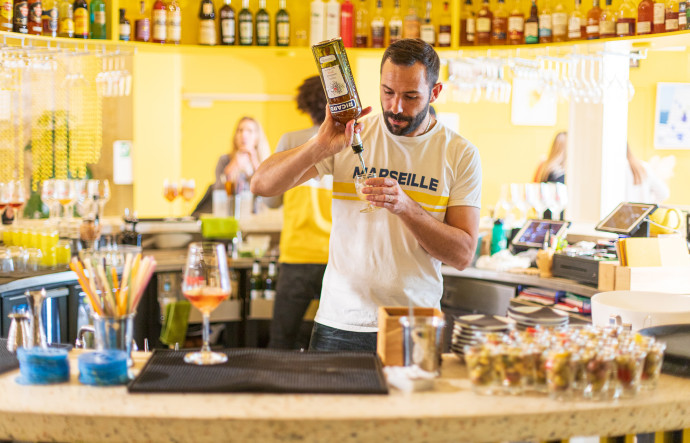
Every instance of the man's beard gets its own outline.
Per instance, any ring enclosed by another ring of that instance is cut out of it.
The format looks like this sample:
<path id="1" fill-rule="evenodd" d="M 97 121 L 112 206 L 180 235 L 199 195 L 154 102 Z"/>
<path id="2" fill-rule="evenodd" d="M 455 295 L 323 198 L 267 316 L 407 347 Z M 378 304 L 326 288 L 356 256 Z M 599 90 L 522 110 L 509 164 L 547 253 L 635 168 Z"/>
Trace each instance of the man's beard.
<path id="1" fill-rule="evenodd" d="M 428 102 L 424 109 L 419 113 L 412 117 L 405 116 L 402 113 L 396 114 L 389 111 L 383 111 L 385 125 L 391 133 L 398 136 L 405 136 L 415 131 L 420 126 L 427 115 L 429 110 L 429 104 Z M 408 122 L 408 125 L 404 127 L 395 127 L 388 121 L 389 117 L 396 120 Z"/>

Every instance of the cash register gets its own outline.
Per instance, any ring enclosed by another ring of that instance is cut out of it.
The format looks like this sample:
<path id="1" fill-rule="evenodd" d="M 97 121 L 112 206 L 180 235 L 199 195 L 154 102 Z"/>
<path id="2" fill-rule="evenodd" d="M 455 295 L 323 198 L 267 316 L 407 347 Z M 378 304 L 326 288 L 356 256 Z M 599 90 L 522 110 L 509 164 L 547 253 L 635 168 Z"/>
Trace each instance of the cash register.
<path id="1" fill-rule="evenodd" d="M 601 242 L 593 249 L 584 251 L 580 250 L 569 249 L 554 254 L 552 272 L 554 276 L 574 280 L 585 284 L 598 285 L 599 262 L 616 260 L 617 258 L 614 242 Z M 649 237 L 649 224 L 648 217 L 658 206 L 653 204 L 623 202 L 597 224 L 595 230 L 614 233 L 621 237 Z"/>

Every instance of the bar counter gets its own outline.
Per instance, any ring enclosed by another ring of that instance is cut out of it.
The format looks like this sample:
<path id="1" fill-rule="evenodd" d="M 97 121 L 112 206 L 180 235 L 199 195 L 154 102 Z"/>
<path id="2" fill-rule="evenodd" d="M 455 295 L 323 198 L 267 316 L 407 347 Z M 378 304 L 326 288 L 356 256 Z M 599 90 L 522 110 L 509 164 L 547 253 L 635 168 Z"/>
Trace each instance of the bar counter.
<path id="1" fill-rule="evenodd" d="M 589 435 L 607 436 L 690 428 L 690 379 L 662 375 L 656 391 L 642 393 L 638 397 L 614 402 L 557 402 L 542 396 L 484 397 L 472 394 L 464 366 L 453 354 L 444 354 L 443 371 L 433 391 L 408 394 L 392 389 L 389 395 L 376 396 L 354 395 L 232 394 L 129 394 L 125 387 L 92 387 L 79 384 L 77 380 L 76 350 L 71 354 L 72 376 L 70 383 L 48 386 L 23 386 L 16 383 L 17 370 L 0 375 L 0 389 L 3 399 L 0 405 L 0 439 L 42 441 L 136 442 L 141 441 L 299 441 L 303 442 L 342 441 L 454 441 L 488 442 L 537 439 L 550 440 Z M 145 363 L 148 354 L 135 352 L 135 373 Z"/>

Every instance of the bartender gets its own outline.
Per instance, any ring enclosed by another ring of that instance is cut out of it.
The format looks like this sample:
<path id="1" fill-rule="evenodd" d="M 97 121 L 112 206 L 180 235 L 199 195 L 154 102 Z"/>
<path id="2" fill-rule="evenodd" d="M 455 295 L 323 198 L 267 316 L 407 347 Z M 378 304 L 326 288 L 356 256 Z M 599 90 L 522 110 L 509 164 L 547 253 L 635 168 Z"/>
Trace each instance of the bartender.
<path id="1" fill-rule="evenodd" d="M 357 126 L 351 120 L 346 126 L 338 125 L 328 111 L 316 136 L 297 148 L 275 154 L 262 163 L 251 181 L 252 193 L 265 196 L 277 195 L 314 177 L 333 176 L 332 230 L 320 304 L 311 337 L 310 350 L 376 350 L 377 314 L 379 306 L 408 306 L 439 307 L 443 288 L 441 269 L 442 262 L 459 269 L 468 266 L 476 249 L 481 189 L 481 166 L 477 148 L 430 115 L 429 107 L 439 96 L 443 86 L 438 81 L 440 59 L 432 47 L 419 39 L 403 39 L 389 46 L 383 56 L 380 71 L 380 96 L 382 113 L 362 119 Z M 359 171 L 358 160 L 349 149 L 355 131 L 361 134 L 364 145 L 364 158 L 370 172 L 376 172 L 379 177 L 368 179 L 363 192 L 371 203 L 387 210 L 361 214 L 353 182 L 354 177 Z M 361 118 L 371 113 L 370 107 L 363 110 Z"/>

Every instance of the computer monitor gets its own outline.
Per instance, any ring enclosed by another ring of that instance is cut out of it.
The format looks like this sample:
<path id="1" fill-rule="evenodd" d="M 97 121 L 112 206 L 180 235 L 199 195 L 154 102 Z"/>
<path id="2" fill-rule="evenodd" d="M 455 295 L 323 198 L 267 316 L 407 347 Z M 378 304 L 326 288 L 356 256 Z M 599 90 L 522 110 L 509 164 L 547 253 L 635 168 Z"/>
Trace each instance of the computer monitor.
<path id="1" fill-rule="evenodd" d="M 639 203 L 623 202 L 617 206 L 614 210 L 598 223 L 595 229 L 600 231 L 609 232 L 625 235 L 632 235 L 637 231 L 639 227 L 652 212 L 657 208 L 657 204 Z"/>
<path id="2" fill-rule="evenodd" d="M 511 243 L 516 250 L 523 250 L 531 248 L 541 248 L 549 231 L 551 237 L 559 237 L 565 234 L 570 222 L 566 221 L 560 221 L 544 219 L 532 219 L 527 221 L 514 237 Z"/>

